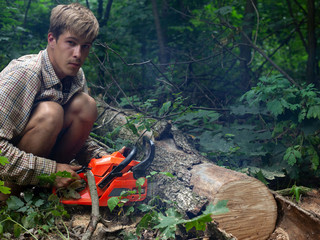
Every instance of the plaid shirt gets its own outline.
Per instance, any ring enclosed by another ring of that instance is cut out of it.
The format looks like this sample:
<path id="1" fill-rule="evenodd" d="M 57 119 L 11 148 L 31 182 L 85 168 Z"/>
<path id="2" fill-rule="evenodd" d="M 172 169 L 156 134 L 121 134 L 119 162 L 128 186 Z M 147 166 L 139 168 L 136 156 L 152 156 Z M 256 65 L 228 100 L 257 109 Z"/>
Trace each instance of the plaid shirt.
<path id="1" fill-rule="evenodd" d="M 27 153 L 14 146 L 29 120 L 32 109 L 41 101 L 53 101 L 62 105 L 66 104 L 75 93 L 84 91 L 87 92 L 87 87 L 85 77 L 81 68 L 76 77 L 69 77 L 63 80 L 64 86 L 56 75 L 52 66 L 49 60 L 47 50 L 42 50 L 39 54 L 27 55 L 15 60 L 11 61 L 7 67 L 0 73 L 0 145 L 1 155 L 8 158 L 10 164 L 0 165 L 0 178 L 14 182 L 20 185 L 25 185 L 30 184 L 34 185 L 38 183 L 37 176 L 43 173 L 50 174 L 56 172 L 56 162 L 52 160 L 36 156 L 30 153 Z M 91 146 L 92 151 L 96 150 L 90 142 L 85 145 Z M 65 88 L 66 82 L 69 86 Z"/>

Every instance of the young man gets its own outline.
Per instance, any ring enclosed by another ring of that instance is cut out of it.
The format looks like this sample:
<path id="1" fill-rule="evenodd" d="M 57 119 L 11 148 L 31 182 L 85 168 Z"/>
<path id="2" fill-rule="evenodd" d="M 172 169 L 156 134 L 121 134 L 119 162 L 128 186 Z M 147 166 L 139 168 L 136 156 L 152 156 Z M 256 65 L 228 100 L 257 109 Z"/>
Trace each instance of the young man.
<path id="1" fill-rule="evenodd" d="M 95 100 L 87 94 L 87 87 L 85 77 L 81 67 L 89 53 L 90 47 L 98 34 L 99 28 L 98 22 L 92 12 L 80 4 L 73 3 L 68 5 L 59 5 L 54 8 L 51 13 L 47 48 L 38 54 L 24 56 L 11 62 L 0 74 L 0 145 L 1 155 L 8 158 L 9 163 L 4 166 L 0 165 L 0 179 L 5 180 L 5 185 L 11 187 L 12 192 L 20 192 L 19 186 L 28 185 L 38 185 L 38 180 L 37 176 L 43 173 L 49 174 L 61 171 L 69 171 L 74 178 L 79 178 L 75 171 L 81 167 L 69 165 L 70 161 L 76 157 L 80 150 L 86 149 L 91 157 L 97 155 L 102 150 L 87 140 L 97 116 L 97 110 Z M 56 187 L 66 187 L 74 180 L 69 178 L 57 178 L 55 183 Z M 0 194 L 0 201 L 6 200 L 8 195 Z"/>

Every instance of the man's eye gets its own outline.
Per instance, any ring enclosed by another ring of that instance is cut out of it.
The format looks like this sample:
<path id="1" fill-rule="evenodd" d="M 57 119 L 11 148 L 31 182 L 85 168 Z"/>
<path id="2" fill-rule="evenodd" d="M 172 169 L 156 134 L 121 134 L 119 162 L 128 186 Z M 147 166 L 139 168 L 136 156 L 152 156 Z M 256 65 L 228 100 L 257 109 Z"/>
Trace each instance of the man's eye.
<path id="1" fill-rule="evenodd" d="M 90 47 L 90 45 L 83 45 L 82 48 L 85 49 L 89 49 Z"/>
<path id="2" fill-rule="evenodd" d="M 74 46 L 76 44 L 72 41 L 67 41 L 67 42 L 70 46 Z"/>

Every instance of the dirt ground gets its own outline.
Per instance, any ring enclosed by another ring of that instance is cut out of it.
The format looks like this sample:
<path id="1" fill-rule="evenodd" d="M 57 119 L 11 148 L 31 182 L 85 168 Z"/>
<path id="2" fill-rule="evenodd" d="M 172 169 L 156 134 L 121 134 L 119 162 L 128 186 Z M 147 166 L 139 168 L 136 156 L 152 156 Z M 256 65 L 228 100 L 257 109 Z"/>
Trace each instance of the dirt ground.
<path id="1" fill-rule="evenodd" d="M 319 229 L 320 223 L 320 189 L 314 189 L 307 193 L 302 195 L 299 202 L 297 204 L 296 200 L 288 196 L 283 198 L 288 202 L 292 202 L 292 205 L 288 204 L 286 205 L 282 202 L 280 209 L 276 228 L 274 232 L 268 240 L 316 240 L 320 239 L 319 231 L 313 229 Z M 286 206 L 285 210 L 282 206 Z M 313 227 L 310 225 L 318 225 Z"/>

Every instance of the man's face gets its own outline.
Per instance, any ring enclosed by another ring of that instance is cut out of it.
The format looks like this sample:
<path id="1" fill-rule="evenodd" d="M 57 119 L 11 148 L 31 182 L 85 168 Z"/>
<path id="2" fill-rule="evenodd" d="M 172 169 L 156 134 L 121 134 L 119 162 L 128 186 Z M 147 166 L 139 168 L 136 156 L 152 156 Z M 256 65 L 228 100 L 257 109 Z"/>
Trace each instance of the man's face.
<path id="1" fill-rule="evenodd" d="M 65 32 L 59 36 L 58 40 L 53 37 L 52 33 L 48 33 L 48 48 L 49 58 L 57 75 L 59 79 L 63 79 L 67 76 L 75 76 L 84 62 L 89 53 L 90 49 L 92 43 L 72 34 L 69 32 Z"/>

